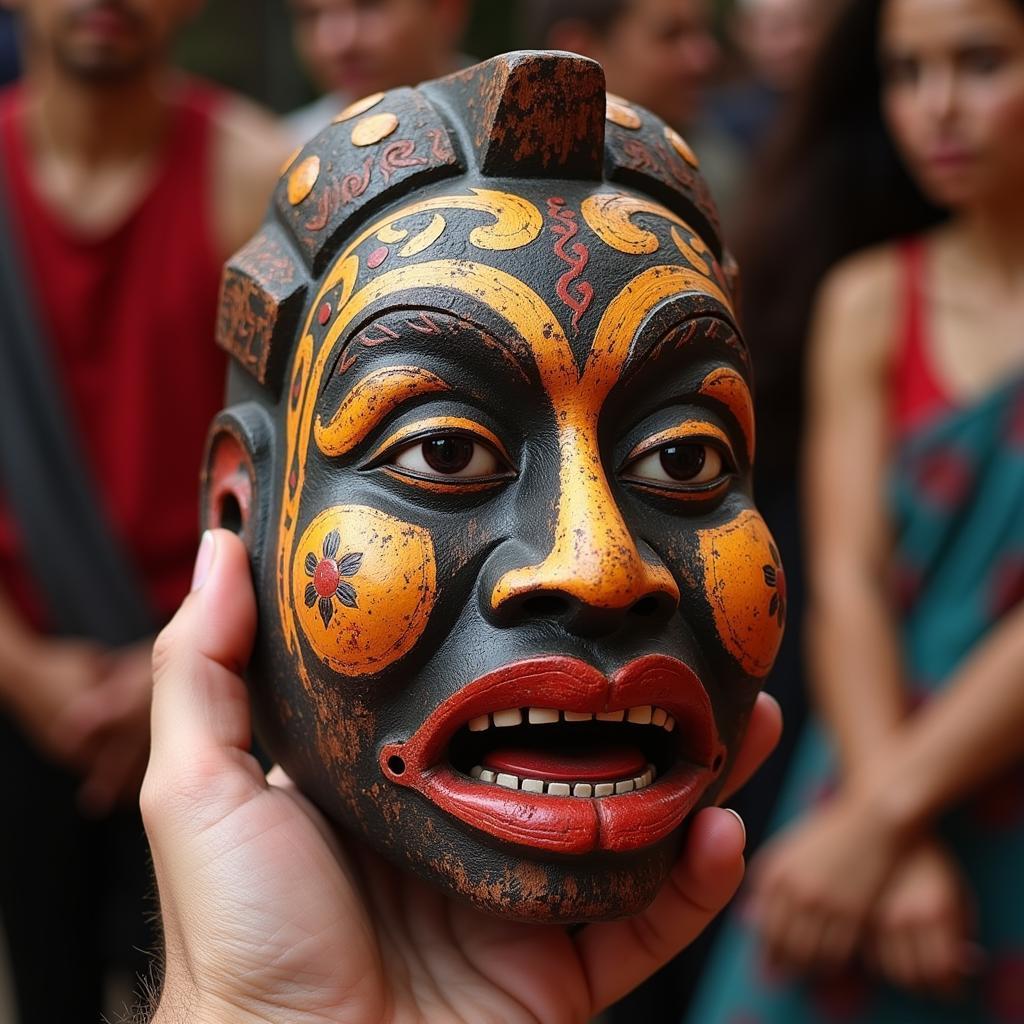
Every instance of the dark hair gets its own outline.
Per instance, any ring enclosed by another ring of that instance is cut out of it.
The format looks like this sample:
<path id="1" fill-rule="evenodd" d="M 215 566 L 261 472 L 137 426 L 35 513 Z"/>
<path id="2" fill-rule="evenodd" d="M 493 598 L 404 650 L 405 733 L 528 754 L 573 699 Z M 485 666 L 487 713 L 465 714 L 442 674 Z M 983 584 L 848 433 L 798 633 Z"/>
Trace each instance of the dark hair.
<path id="1" fill-rule="evenodd" d="M 945 213 L 928 201 L 904 169 L 883 120 L 881 102 L 882 80 L 878 57 L 880 13 L 884 0 L 850 0 L 837 12 L 786 124 L 758 170 L 734 244 L 741 271 L 745 333 L 754 355 L 765 444 L 761 448 L 763 473 L 794 473 L 803 393 L 803 356 L 813 298 L 824 274 L 835 263 L 858 249 L 923 231 L 943 219 Z"/>
<path id="2" fill-rule="evenodd" d="M 626 10 L 630 0 L 525 0 L 522 7 L 523 34 L 529 45 L 544 48 L 548 45 L 548 37 L 553 27 L 560 22 L 572 20 L 584 22 L 595 32 L 600 35 L 606 34 L 615 22 Z"/>

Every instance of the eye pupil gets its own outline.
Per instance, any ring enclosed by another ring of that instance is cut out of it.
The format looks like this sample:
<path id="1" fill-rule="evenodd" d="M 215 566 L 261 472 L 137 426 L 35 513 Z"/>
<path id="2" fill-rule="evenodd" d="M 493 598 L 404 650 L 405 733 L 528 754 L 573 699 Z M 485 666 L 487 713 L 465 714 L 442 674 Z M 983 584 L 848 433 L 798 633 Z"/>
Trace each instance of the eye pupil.
<path id="1" fill-rule="evenodd" d="M 705 466 L 706 458 L 706 446 L 691 444 L 673 446 L 662 449 L 660 459 L 662 467 L 669 476 L 676 480 L 683 481 L 689 480 L 698 475 Z"/>
<path id="2" fill-rule="evenodd" d="M 422 449 L 424 459 L 431 469 L 442 474 L 453 474 L 464 470 L 471 462 L 474 452 L 474 441 L 460 436 L 449 436 L 430 439 L 423 442 Z"/>

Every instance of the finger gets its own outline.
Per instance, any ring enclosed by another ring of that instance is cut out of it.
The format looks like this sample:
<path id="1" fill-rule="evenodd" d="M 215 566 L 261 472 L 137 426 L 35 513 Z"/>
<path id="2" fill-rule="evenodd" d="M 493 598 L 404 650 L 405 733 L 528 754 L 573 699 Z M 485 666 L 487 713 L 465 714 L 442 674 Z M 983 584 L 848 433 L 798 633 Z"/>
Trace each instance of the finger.
<path id="1" fill-rule="evenodd" d="M 251 652 L 256 623 L 256 609 L 246 552 L 239 538 L 224 529 L 206 532 L 197 559 L 197 585 L 155 643 L 151 758 L 143 790 L 144 816 L 158 819 L 168 798 L 196 806 L 192 810 L 218 818 L 267 786 L 258 762 L 249 754 L 251 739 L 251 716 L 246 688 L 240 673 Z"/>
<path id="2" fill-rule="evenodd" d="M 776 952 L 779 965 L 790 971 L 803 974 L 811 973 L 820 967 L 821 940 L 826 927 L 827 920 L 821 913 L 805 909 L 791 916 L 782 935 Z"/>
<path id="3" fill-rule="evenodd" d="M 906 989 L 916 988 L 917 982 L 917 971 L 915 950 L 906 930 L 900 928 L 887 931 L 880 945 L 880 960 L 884 973 L 893 984 Z"/>
<path id="4" fill-rule="evenodd" d="M 821 935 L 818 959 L 819 968 L 826 973 L 836 973 L 846 968 L 852 959 L 856 942 L 856 930 L 852 923 L 844 918 L 834 918 L 826 924 Z"/>
<path id="5" fill-rule="evenodd" d="M 689 944 L 722 908 L 734 894 L 742 878 L 745 831 L 738 815 L 718 808 L 707 808 L 694 817 L 681 857 L 652 904 L 643 913 L 621 921 L 590 924 L 579 931 L 574 939 L 592 993 L 594 1014 L 620 998 Z"/>
<path id="6" fill-rule="evenodd" d="M 762 861 L 761 870 L 757 871 L 757 861 L 751 868 L 751 895 L 749 909 L 750 922 L 760 939 L 765 962 L 776 970 L 781 964 L 783 943 L 787 924 L 794 910 L 793 901 L 784 886 L 775 877 L 770 867 L 766 870 Z"/>
<path id="7" fill-rule="evenodd" d="M 916 936 L 923 986 L 942 995 L 951 996 L 961 992 L 967 979 L 976 973 L 977 961 L 971 952 L 974 947 L 967 941 L 958 923 L 945 922 L 931 927 L 921 927 Z"/>
<path id="8" fill-rule="evenodd" d="M 781 737 L 783 725 L 781 708 L 775 698 L 766 692 L 760 692 L 757 697 L 744 738 L 722 790 L 719 800 L 723 803 L 744 785 L 773 750 Z"/>

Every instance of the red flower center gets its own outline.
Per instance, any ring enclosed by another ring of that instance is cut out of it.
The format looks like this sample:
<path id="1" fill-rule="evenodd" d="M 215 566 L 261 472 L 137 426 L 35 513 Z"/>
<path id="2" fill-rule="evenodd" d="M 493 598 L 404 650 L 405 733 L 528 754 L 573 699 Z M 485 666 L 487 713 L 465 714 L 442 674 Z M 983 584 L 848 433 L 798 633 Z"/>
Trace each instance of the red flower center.
<path id="1" fill-rule="evenodd" d="M 340 578 L 336 561 L 332 559 L 323 558 L 317 565 L 313 578 L 313 584 L 319 596 L 325 598 L 332 597 L 336 592 Z"/>
<path id="2" fill-rule="evenodd" d="M 787 596 L 787 586 L 785 572 L 780 566 L 776 571 L 777 581 L 777 592 L 780 598 L 780 600 L 785 601 Z"/>

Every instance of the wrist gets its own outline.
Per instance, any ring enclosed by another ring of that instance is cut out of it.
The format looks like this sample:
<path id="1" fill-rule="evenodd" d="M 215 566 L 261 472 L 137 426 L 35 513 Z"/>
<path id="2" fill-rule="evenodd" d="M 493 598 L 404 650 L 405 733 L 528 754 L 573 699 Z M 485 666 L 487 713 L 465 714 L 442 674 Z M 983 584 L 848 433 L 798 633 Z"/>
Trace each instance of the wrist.
<path id="1" fill-rule="evenodd" d="M 876 756 L 870 764 L 866 764 L 857 772 L 849 777 L 844 789 L 844 795 L 858 810 L 874 831 L 893 846 L 904 847 L 923 834 L 930 822 L 925 807 L 909 774 L 888 759 Z"/>

